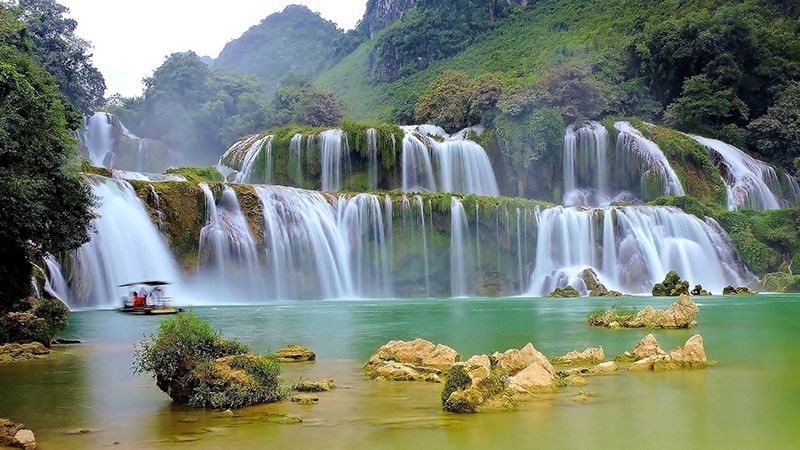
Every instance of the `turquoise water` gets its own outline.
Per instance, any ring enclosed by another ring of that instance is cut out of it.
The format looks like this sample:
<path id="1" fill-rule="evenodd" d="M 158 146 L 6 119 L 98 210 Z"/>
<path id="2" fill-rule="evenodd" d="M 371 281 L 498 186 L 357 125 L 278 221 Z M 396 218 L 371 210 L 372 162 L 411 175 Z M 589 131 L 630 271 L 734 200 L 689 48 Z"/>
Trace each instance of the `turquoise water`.
<path id="1" fill-rule="evenodd" d="M 199 411 L 172 404 L 148 377 L 131 374 L 132 344 L 154 330 L 162 318 L 126 316 L 112 311 L 74 312 L 66 335 L 84 340 L 82 345 L 61 347 L 48 359 L 0 367 L 0 415 L 25 423 L 34 430 L 43 448 L 104 448 L 116 441 L 114 448 L 261 448 L 544 448 L 688 448 L 711 447 L 744 448 L 793 448 L 800 437 L 800 353 L 796 349 L 800 334 L 800 296 L 702 297 L 697 329 L 654 331 L 665 350 L 681 344 L 695 332 L 703 335 L 708 356 L 716 362 L 710 369 L 670 373 L 620 373 L 589 378 L 586 387 L 572 387 L 523 403 L 517 411 L 457 416 L 440 411 L 438 384 L 373 382 L 361 376 L 361 364 L 381 345 L 391 339 L 423 338 L 452 346 L 466 359 L 471 355 L 521 346 L 528 342 L 550 357 L 602 344 L 608 359 L 633 347 L 647 330 L 611 331 L 587 326 L 584 319 L 593 308 L 613 305 L 664 307 L 673 300 L 638 297 L 609 300 L 494 299 L 283 302 L 244 307 L 204 307 L 193 310 L 228 336 L 235 336 L 259 352 L 278 348 L 292 342 L 312 347 L 318 354 L 317 363 L 286 365 L 285 378 L 333 376 L 342 389 L 320 395 L 320 404 L 308 408 L 287 402 L 244 409 L 233 419 L 214 411 Z M 275 422 L 275 413 L 294 413 L 304 418 L 302 425 L 282 425 Z M 584 404 L 571 401 L 579 389 L 597 394 Z M 91 430 L 87 433 L 73 434 L 79 429 Z"/>

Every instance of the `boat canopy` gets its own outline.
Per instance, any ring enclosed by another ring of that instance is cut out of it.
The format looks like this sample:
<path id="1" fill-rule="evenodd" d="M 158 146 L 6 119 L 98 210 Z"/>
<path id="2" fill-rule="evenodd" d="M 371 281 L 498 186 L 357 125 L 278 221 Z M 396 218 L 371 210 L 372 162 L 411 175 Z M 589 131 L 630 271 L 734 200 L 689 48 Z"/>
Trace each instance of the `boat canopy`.
<path id="1" fill-rule="evenodd" d="M 119 287 L 123 287 L 140 286 L 140 285 L 147 286 L 161 286 L 170 285 L 171 283 L 163 281 L 140 281 L 138 282 L 133 282 L 120 285 L 119 286 Z"/>

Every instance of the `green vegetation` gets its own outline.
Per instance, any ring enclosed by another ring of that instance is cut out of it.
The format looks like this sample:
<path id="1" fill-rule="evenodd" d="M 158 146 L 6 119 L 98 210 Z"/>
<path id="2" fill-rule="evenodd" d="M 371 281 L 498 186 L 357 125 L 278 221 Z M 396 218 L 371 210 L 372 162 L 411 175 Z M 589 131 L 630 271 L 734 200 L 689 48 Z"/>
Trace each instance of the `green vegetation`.
<path id="1" fill-rule="evenodd" d="M 157 333 L 149 339 L 141 342 L 136 348 L 134 358 L 134 372 L 139 373 L 151 373 L 160 389 L 168 394 L 174 401 L 195 407 L 236 408 L 259 403 L 273 402 L 281 399 L 282 393 L 279 364 L 273 357 L 250 354 L 246 346 L 234 340 L 224 338 L 219 332 L 212 330 L 210 324 L 189 312 L 161 322 Z"/>
<path id="2" fill-rule="evenodd" d="M 88 240 L 86 229 L 93 217 L 91 209 L 93 201 L 89 188 L 81 179 L 72 131 L 81 125 L 81 117 L 60 92 L 56 82 L 35 59 L 34 45 L 22 24 L 0 6 L 0 204 L 4 205 L 0 218 L 0 280 L 0 312 L 28 309 L 19 301 L 31 294 L 32 258 L 48 253 L 57 254 L 76 248 Z"/>
<path id="3" fill-rule="evenodd" d="M 316 88 L 305 82 L 299 81 L 284 86 L 276 93 L 272 102 L 272 108 L 267 123 L 271 126 L 280 126 L 292 123 L 314 126 L 334 126 L 339 124 L 344 116 L 343 108 L 336 97 L 330 92 Z"/>
<path id="4" fill-rule="evenodd" d="M 800 273 L 800 212 L 800 208 L 785 209 L 757 212 L 746 210 L 723 213 L 718 219 L 721 226 L 730 234 L 731 240 L 750 269 L 759 274 L 774 272 L 785 272 Z"/>
<path id="5" fill-rule="evenodd" d="M 610 309 L 598 308 L 591 311 L 587 319 L 589 325 L 598 326 L 606 326 L 614 321 L 621 325 L 634 319 L 638 312 L 635 308 L 629 308 L 621 307 L 617 305 L 613 305 Z"/>
<path id="6" fill-rule="evenodd" d="M 74 20 L 66 16 L 70 10 L 53 0 L 0 0 L 0 9 L 7 7 L 26 27 L 25 35 L 33 44 L 32 52 L 37 61 L 53 76 L 61 91 L 71 104 L 86 114 L 102 104 L 106 86 L 103 76 L 92 63 L 89 43 L 74 34 L 78 23 Z"/>
<path id="7" fill-rule="evenodd" d="M 472 413 L 476 412 L 473 405 L 466 401 L 447 402 L 452 393 L 460 389 L 466 389 L 471 383 L 471 379 L 462 365 L 455 365 L 448 370 L 441 396 L 442 405 L 447 411 L 458 413 Z"/>
<path id="8" fill-rule="evenodd" d="M 214 167 L 182 167 L 178 168 L 170 168 L 164 173 L 168 174 L 172 174 L 184 176 L 188 181 L 198 183 L 203 182 L 210 183 L 223 182 L 225 181 L 223 175 Z"/>
<path id="9" fill-rule="evenodd" d="M 301 5 L 289 5 L 282 12 L 273 14 L 267 17 L 259 24 L 252 27 L 238 38 L 228 42 L 215 62 L 215 67 L 237 73 L 251 75 L 260 82 L 266 95 L 276 92 L 287 76 L 312 78 L 335 63 L 337 59 L 331 43 L 343 38 L 344 34 L 336 25 Z"/>

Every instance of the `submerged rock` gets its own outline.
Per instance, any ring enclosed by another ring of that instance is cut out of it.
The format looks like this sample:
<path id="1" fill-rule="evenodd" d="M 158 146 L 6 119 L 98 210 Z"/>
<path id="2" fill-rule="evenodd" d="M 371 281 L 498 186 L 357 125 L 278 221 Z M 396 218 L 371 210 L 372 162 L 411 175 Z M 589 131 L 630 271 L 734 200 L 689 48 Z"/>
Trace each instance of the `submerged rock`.
<path id="1" fill-rule="evenodd" d="M 656 309 L 649 305 L 637 312 L 616 310 L 614 309 L 606 311 L 601 314 L 591 314 L 588 320 L 589 325 L 611 327 L 615 322 L 619 327 L 630 328 L 666 328 L 670 329 L 687 328 L 696 325 L 695 319 L 699 312 L 699 308 L 690 298 L 687 294 L 682 294 L 677 301 L 673 303 L 665 310 Z"/>
<path id="2" fill-rule="evenodd" d="M 11 421 L 7 419 L 0 418 L 0 447 L 4 447 L 19 448 L 27 450 L 33 450 L 37 448 L 37 443 L 34 434 L 31 430 L 25 429 L 23 425 Z"/>
<path id="3" fill-rule="evenodd" d="M 703 339 L 701 335 L 694 335 L 688 339 L 684 345 L 673 350 L 667 354 L 665 353 L 655 354 L 636 361 L 631 365 L 630 370 L 647 371 L 701 368 L 707 367 L 708 363 L 706 355 L 704 350 Z"/>
<path id="4" fill-rule="evenodd" d="M 451 368 L 460 358 L 459 354 L 453 349 L 441 344 L 435 344 L 418 338 L 412 341 L 391 341 L 379 348 L 377 352 L 371 357 L 364 367 L 364 373 L 371 378 L 380 378 L 395 381 L 429 381 L 436 382 L 440 381 L 439 376 Z"/>
<path id="5" fill-rule="evenodd" d="M 29 360 L 46 358 L 51 351 L 38 342 L 30 342 L 32 343 L 18 344 L 13 343 L 0 345 L 0 364 L 10 363 Z"/>
<path id="6" fill-rule="evenodd" d="M 682 280 L 677 272 L 673 271 L 669 271 L 662 283 L 658 283 L 652 288 L 652 296 L 670 296 L 689 295 L 689 284 L 687 280 Z"/>
<path id="7" fill-rule="evenodd" d="M 315 404 L 319 402 L 319 397 L 311 395 L 305 394 L 298 394 L 291 397 L 290 400 L 301 405 L 311 405 Z"/>
<path id="8" fill-rule="evenodd" d="M 336 388 L 333 378 L 325 378 L 317 381 L 307 380 L 302 380 L 297 383 L 293 386 L 293 389 L 300 392 L 321 392 L 330 391 Z"/>
<path id="9" fill-rule="evenodd" d="M 558 298 L 574 298 L 581 297 L 581 294 L 573 287 L 568 285 L 567 287 L 557 288 L 550 293 L 547 297 Z"/>
<path id="10" fill-rule="evenodd" d="M 314 361 L 316 357 L 315 353 L 310 349 L 306 347 L 294 344 L 291 344 L 277 351 L 273 355 L 278 361 L 285 362 L 295 362 Z"/>
<path id="11" fill-rule="evenodd" d="M 758 292 L 752 291 L 748 288 L 743 286 L 739 287 L 728 286 L 723 289 L 723 295 L 731 296 L 754 295 Z"/>
<path id="12" fill-rule="evenodd" d="M 602 347 L 598 347 L 594 348 L 588 348 L 581 352 L 571 351 L 564 355 L 555 359 L 555 364 L 574 365 L 586 365 L 597 364 L 603 361 L 605 358 L 604 352 Z"/>

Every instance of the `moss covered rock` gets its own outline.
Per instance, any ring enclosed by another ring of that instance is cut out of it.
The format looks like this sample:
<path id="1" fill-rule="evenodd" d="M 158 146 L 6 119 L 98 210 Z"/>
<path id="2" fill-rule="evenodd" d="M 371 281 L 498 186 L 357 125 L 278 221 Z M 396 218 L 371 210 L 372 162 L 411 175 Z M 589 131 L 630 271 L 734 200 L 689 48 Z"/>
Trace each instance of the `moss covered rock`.
<path id="1" fill-rule="evenodd" d="M 652 296 L 660 296 L 671 297 L 689 294 L 689 282 L 681 279 L 678 273 L 674 271 L 669 271 L 665 277 L 664 282 L 655 284 L 652 290 Z"/>
<path id="2" fill-rule="evenodd" d="M 557 288 L 547 295 L 548 297 L 557 298 L 577 298 L 582 296 L 574 287 L 570 286 L 565 286 L 567 287 Z"/>

